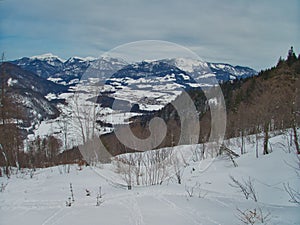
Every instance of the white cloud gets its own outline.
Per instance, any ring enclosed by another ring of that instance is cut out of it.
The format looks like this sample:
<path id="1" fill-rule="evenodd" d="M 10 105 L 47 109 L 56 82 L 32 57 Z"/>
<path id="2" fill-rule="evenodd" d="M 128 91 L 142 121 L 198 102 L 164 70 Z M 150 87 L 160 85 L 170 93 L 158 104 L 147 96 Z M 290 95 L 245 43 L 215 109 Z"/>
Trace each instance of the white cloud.
<path id="1" fill-rule="evenodd" d="M 122 44 L 129 42 L 150 39 L 165 40 L 189 47 L 202 57 L 211 61 L 226 61 L 233 64 L 239 64 L 251 66 L 257 69 L 264 68 L 276 63 L 280 55 L 285 56 L 290 45 L 297 45 L 300 38 L 298 20 L 299 22 L 299 4 L 297 0 L 286 1 L 263 1 L 255 0 L 250 2 L 233 0 L 215 1 L 217 0 L 205 1 L 193 0 L 189 1 L 171 0 L 162 1 L 130 0 L 124 1 L 120 0 L 103 1 L 94 0 L 88 1 L 54 0 L 50 1 L 36 0 L 10 0 L 1 2 L 0 12 L 1 26 L 1 48 L 6 51 L 10 58 L 46 52 L 52 52 L 66 58 L 72 55 L 80 55 L 85 56 L 89 55 L 98 56 L 103 52 Z M 297 51 L 300 46 L 294 46 Z"/>

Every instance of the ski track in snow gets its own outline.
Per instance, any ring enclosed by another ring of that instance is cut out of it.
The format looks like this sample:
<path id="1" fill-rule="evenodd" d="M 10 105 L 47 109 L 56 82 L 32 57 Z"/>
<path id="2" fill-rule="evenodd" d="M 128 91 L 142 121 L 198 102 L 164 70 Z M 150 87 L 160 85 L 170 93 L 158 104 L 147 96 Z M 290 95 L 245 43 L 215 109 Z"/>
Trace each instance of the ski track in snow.
<path id="1" fill-rule="evenodd" d="M 191 221 L 193 224 L 197 225 L 201 225 L 204 223 L 201 223 L 198 219 L 191 217 L 189 213 L 187 213 L 185 209 L 179 207 L 174 203 L 168 200 L 164 197 L 161 195 L 159 196 L 155 196 L 155 197 L 157 200 L 162 202 L 169 207 L 174 210 L 177 215 L 184 217 L 187 221 Z"/>
<path id="2" fill-rule="evenodd" d="M 154 197 L 156 198 L 164 203 L 168 206 L 175 210 L 178 215 L 182 216 L 193 223 L 193 224 L 198 225 L 205 224 L 203 225 L 216 224 L 222 224 L 214 220 L 207 216 L 201 214 L 196 210 L 192 208 L 186 208 L 180 207 L 172 201 L 167 199 L 165 196 L 161 195 Z"/>
<path id="3" fill-rule="evenodd" d="M 62 216 L 62 214 L 64 210 L 64 208 L 60 208 L 43 222 L 42 225 L 52 225 L 56 223 L 62 218 L 66 216 L 66 214 L 63 214 Z"/>
<path id="4" fill-rule="evenodd" d="M 138 225 L 145 225 L 143 218 L 143 215 L 136 198 L 138 198 L 135 196 L 131 196 L 131 198 L 126 198 L 125 201 L 123 199 L 123 205 L 129 210 L 130 214 L 130 218 L 131 224 Z"/>

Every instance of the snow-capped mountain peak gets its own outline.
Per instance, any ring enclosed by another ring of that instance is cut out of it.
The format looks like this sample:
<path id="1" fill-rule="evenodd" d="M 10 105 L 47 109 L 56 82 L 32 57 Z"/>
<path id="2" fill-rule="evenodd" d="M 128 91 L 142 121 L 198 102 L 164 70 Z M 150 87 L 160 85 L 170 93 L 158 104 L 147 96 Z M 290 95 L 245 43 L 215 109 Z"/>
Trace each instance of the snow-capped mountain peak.
<path id="1" fill-rule="evenodd" d="M 182 70 L 183 70 L 187 72 L 191 72 L 191 73 L 195 71 L 195 68 L 201 68 L 205 70 L 209 69 L 207 63 L 201 60 L 194 59 L 188 58 L 177 58 L 175 59 L 171 59 L 174 60 L 176 66 Z"/>
<path id="2" fill-rule="evenodd" d="M 89 57 L 85 57 L 73 56 L 74 57 L 70 57 L 66 62 L 67 62 L 71 63 L 80 61 L 81 62 L 90 62 L 95 60 L 98 58 L 87 56 Z"/>
<path id="3" fill-rule="evenodd" d="M 45 53 L 45 54 L 33 56 L 29 57 L 29 58 L 33 60 L 36 59 L 43 61 L 51 61 L 58 60 L 62 62 L 63 62 L 67 61 L 57 56 L 52 54 L 53 53 Z"/>

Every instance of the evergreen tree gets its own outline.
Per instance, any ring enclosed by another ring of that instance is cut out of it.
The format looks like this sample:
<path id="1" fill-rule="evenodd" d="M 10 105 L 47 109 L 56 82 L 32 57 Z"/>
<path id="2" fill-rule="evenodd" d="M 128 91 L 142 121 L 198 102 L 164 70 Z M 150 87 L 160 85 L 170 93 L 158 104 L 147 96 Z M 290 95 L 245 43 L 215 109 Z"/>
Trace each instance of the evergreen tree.
<path id="1" fill-rule="evenodd" d="M 277 63 L 277 67 L 281 67 L 279 66 L 283 65 L 284 61 L 281 56 L 280 57 Z"/>
<path id="2" fill-rule="evenodd" d="M 294 62 L 298 61 L 297 60 L 297 57 L 293 49 L 293 47 L 292 45 L 289 51 L 288 50 L 287 62 L 290 67 Z"/>

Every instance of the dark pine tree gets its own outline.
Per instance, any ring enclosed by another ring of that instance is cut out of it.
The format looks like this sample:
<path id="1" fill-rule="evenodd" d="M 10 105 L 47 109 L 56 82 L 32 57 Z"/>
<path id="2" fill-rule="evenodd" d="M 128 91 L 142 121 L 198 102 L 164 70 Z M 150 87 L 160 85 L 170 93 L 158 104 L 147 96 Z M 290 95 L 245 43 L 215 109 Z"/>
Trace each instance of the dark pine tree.
<path id="1" fill-rule="evenodd" d="M 287 64 L 290 66 L 295 62 L 297 61 L 297 57 L 293 49 L 293 47 L 292 45 L 289 51 L 288 50 Z"/>

